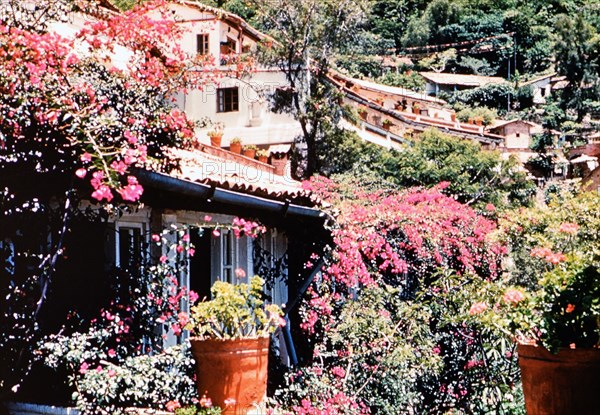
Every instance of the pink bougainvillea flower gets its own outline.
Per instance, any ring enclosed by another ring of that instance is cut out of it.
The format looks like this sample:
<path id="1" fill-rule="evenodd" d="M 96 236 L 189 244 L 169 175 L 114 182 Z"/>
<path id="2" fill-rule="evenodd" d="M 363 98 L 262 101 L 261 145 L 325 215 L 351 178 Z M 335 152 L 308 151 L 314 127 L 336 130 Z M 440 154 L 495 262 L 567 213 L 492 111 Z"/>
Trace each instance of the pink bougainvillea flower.
<path id="1" fill-rule="evenodd" d="M 567 223 L 562 223 L 559 227 L 559 231 L 564 233 L 571 234 L 576 234 L 578 231 L 580 226 L 578 225 L 579 224 L 566 222 Z"/>
<path id="2" fill-rule="evenodd" d="M 165 408 L 170 412 L 174 412 L 176 409 L 181 408 L 181 404 L 179 402 L 175 401 L 170 401 L 166 403 Z"/>
<path id="3" fill-rule="evenodd" d="M 236 400 L 233 398 L 228 398 L 224 400 L 224 405 L 225 403 L 226 407 L 235 406 L 236 404 Z"/>
<path id="4" fill-rule="evenodd" d="M 193 248 L 189 248 L 188 251 L 189 256 L 193 257 L 195 254 L 195 249 Z"/>
<path id="5" fill-rule="evenodd" d="M 76 170 L 75 174 L 78 178 L 82 179 L 86 176 L 87 172 L 87 170 L 85 168 L 81 168 Z"/>
<path id="6" fill-rule="evenodd" d="M 108 375 L 109 377 L 113 377 L 116 376 L 116 371 L 111 369 L 109 370 L 108 371 Z"/>
<path id="7" fill-rule="evenodd" d="M 160 262 L 164 264 L 165 263 L 167 262 L 168 258 L 166 255 L 162 255 L 159 259 Z"/>
<path id="8" fill-rule="evenodd" d="M 486 303 L 484 302 L 476 302 L 470 307 L 469 314 L 472 315 L 476 315 L 481 313 L 485 311 L 488 307 Z"/>
<path id="9" fill-rule="evenodd" d="M 104 185 L 100 185 L 91 195 L 95 200 L 101 201 L 105 198 L 107 202 L 109 202 L 113 199 L 113 195 L 111 190 L 108 186 Z"/>
<path id="10" fill-rule="evenodd" d="M 187 325 L 190 322 L 189 317 L 187 313 L 182 311 L 178 315 L 179 324 L 183 327 Z"/>
<path id="11" fill-rule="evenodd" d="M 565 255 L 561 253 L 554 253 L 550 255 L 548 255 L 545 257 L 546 261 L 547 261 L 552 264 L 558 264 L 558 263 L 566 261 L 566 259 L 567 259 Z"/>
<path id="12" fill-rule="evenodd" d="M 182 236 L 182 241 L 187 242 L 191 241 L 190 240 L 190 235 L 187 233 Z"/>
<path id="13" fill-rule="evenodd" d="M 109 357 L 114 358 L 116 355 L 116 351 L 113 349 L 109 349 L 107 353 Z"/>
<path id="14" fill-rule="evenodd" d="M 516 304 L 520 302 L 525 299 L 525 295 L 520 290 L 512 288 L 511 288 L 506 291 L 506 292 L 503 297 L 503 301 L 508 304 Z"/>
<path id="15" fill-rule="evenodd" d="M 80 365 L 79 372 L 80 374 L 84 374 L 88 371 L 89 367 L 89 365 L 85 362 L 84 362 Z"/>
<path id="16" fill-rule="evenodd" d="M 212 402 L 210 398 L 206 397 L 206 395 L 203 395 L 199 402 L 200 406 L 202 407 L 209 408 L 213 406 Z"/>
<path id="17" fill-rule="evenodd" d="M 80 160 L 83 162 L 90 162 L 92 159 L 92 155 L 90 153 L 86 152 L 80 156 Z"/>
<path id="18" fill-rule="evenodd" d="M 331 369 L 332 374 L 340 378 L 344 378 L 346 376 L 346 372 L 345 369 L 339 366 L 336 366 Z"/>
<path id="19" fill-rule="evenodd" d="M 492 212 L 496 211 L 496 208 L 493 204 L 489 203 L 485 206 L 486 211 Z"/>
<path id="20" fill-rule="evenodd" d="M 129 176 L 127 180 L 128 180 L 128 185 L 124 186 L 119 191 L 123 200 L 135 202 L 140 198 L 143 192 L 143 187 L 137 183 L 137 179 L 133 176 Z"/>
<path id="21" fill-rule="evenodd" d="M 153 234 L 152 237 L 152 241 L 155 242 L 160 242 L 161 238 L 160 235 L 156 234 Z"/>
<path id="22" fill-rule="evenodd" d="M 235 270 L 235 274 L 237 278 L 245 278 L 246 276 L 246 272 L 241 268 L 236 268 Z"/>
<path id="23" fill-rule="evenodd" d="M 220 233 L 218 229 L 214 229 L 216 230 L 213 230 L 212 235 L 216 237 L 219 237 L 220 235 Z"/>
<path id="24" fill-rule="evenodd" d="M 207 222 L 208 222 L 212 221 L 212 217 L 208 215 L 205 215 L 204 217 L 204 221 Z"/>
<path id="25" fill-rule="evenodd" d="M 102 366 L 100 365 L 98 365 L 95 370 L 96 370 L 97 373 L 101 373 L 103 370 Z"/>
<path id="26" fill-rule="evenodd" d="M 189 296 L 190 302 L 194 303 L 198 300 L 199 296 L 198 295 L 195 291 L 191 290 L 189 292 Z"/>
<path id="27" fill-rule="evenodd" d="M 184 246 L 180 245 L 177 245 L 176 250 L 179 254 L 180 253 L 184 252 L 185 249 Z"/>

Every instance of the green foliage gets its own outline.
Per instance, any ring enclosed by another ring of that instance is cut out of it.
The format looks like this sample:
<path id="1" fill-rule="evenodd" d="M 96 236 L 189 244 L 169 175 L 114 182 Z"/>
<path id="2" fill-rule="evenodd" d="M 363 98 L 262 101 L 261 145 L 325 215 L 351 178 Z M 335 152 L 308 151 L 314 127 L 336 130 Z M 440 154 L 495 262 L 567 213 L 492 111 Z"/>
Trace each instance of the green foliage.
<path id="1" fill-rule="evenodd" d="M 497 116 L 497 112 L 486 107 L 477 107 L 475 108 L 466 108 L 462 109 L 457 113 L 457 117 L 461 122 L 465 122 L 479 118 L 482 120 L 483 125 L 491 125 L 495 120 Z"/>
<path id="2" fill-rule="evenodd" d="M 579 121 L 585 116 L 585 101 L 600 98 L 600 36 L 594 27 L 589 24 L 581 14 L 577 14 L 575 17 L 566 15 L 559 16 L 556 23 L 556 33 L 555 49 L 557 64 L 557 70 L 559 74 L 565 75 L 570 84 L 563 92 L 563 107 L 571 107 L 577 111 Z"/>
<path id="3" fill-rule="evenodd" d="M 263 337 L 267 336 L 279 326 L 282 312 L 277 305 L 271 304 L 264 307 L 263 294 L 264 281 L 259 276 L 255 276 L 250 280 L 250 284 L 233 284 L 221 281 L 215 282 L 211 288 L 212 300 L 202 301 L 190 308 L 190 321 L 186 327 L 194 337 L 224 339 Z"/>
<path id="4" fill-rule="evenodd" d="M 424 78 L 414 71 L 401 73 L 389 72 L 376 80 L 376 82 L 386 85 L 404 88 L 411 91 L 424 92 L 425 86 L 425 82 Z"/>
<path id="5" fill-rule="evenodd" d="M 207 407 L 189 406 L 185 406 L 187 407 L 178 408 L 174 410 L 175 415 L 222 415 L 222 410 L 218 407 Z"/>
<path id="6" fill-rule="evenodd" d="M 490 151 L 482 151 L 479 144 L 446 135 L 433 128 L 424 132 L 412 146 L 408 146 L 401 151 L 387 150 L 361 140 L 353 134 L 341 131 L 331 139 L 325 142 L 328 148 L 322 152 L 328 156 L 323 158 L 322 171 L 328 175 L 347 172 L 351 175 L 367 173 L 386 181 L 403 187 L 418 186 L 432 187 L 442 182 L 449 182 L 450 186 L 444 191 L 455 196 L 459 201 L 482 207 L 489 202 L 497 206 L 510 205 L 528 205 L 535 193 L 535 186 L 518 167 L 518 163 L 515 159 L 502 160 L 498 152 Z"/>
<path id="7" fill-rule="evenodd" d="M 91 332 L 70 337 L 57 336 L 42 345 L 42 350 L 46 355 L 46 364 L 56 369 L 63 365 L 72 369 L 68 382 L 78 386 L 72 397 L 79 409 L 87 413 L 95 413 L 99 408 L 112 414 L 125 413 L 125 409 L 131 407 L 145 408 L 150 407 L 164 408 L 168 401 L 174 400 L 185 403 L 191 403 L 197 394 L 193 378 L 193 360 L 188 346 L 176 346 L 155 355 L 130 356 L 118 363 L 101 362 L 93 368 L 84 362 L 92 356 L 98 356 L 89 342 L 100 333 Z"/>

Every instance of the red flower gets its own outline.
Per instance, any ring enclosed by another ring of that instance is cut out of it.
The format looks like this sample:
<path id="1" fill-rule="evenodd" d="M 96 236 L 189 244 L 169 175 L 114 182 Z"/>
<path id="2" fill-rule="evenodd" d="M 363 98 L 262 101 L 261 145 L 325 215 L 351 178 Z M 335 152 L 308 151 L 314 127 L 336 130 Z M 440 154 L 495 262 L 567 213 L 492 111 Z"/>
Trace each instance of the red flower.
<path id="1" fill-rule="evenodd" d="M 568 304 L 565 310 L 566 313 L 572 313 L 575 309 L 576 307 L 572 304 Z"/>

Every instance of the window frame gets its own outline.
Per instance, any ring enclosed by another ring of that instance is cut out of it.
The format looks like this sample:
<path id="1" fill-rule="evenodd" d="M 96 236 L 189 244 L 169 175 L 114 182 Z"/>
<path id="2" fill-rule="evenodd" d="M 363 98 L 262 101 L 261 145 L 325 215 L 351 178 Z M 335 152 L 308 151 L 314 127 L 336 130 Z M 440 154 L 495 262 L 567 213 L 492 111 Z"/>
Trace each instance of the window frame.
<path id="1" fill-rule="evenodd" d="M 200 55 L 206 55 L 210 54 L 210 37 L 209 33 L 201 33 L 196 35 L 196 53 Z"/>
<path id="2" fill-rule="evenodd" d="M 217 113 L 239 112 L 239 87 L 236 86 L 232 87 L 217 88 Z"/>

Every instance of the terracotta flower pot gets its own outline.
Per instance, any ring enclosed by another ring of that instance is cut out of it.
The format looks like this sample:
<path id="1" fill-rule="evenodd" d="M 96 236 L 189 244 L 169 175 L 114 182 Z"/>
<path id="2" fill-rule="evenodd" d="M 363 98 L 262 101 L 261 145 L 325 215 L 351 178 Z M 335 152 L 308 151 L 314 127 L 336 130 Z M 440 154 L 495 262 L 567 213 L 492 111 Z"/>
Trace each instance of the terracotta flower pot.
<path id="1" fill-rule="evenodd" d="M 262 162 L 263 163 L 267 163 L 268 161 L 268 156 L 260 156 L 259 158 L 258 156 L 258 161 Z"/>
<path id="2" fill-rule="evenodd" d="M 230 143 L 230 151 L 234 153 L 239 154 L 241 153 L 242 145 L 241 143 L 237 142 L 235 143 Z"/>
<path id="3" fill-rule="evenodd" d="M 244 150 L 243 155 L 252 159 L 254 159 L 256 154 L 256 150 Z"/>
<path id="4" fill-rule="evenodd" d="M 244 414 L 261 402 L 266 392 L 268 356 L 270 337 L 265 338 L 225 340 L 212 339 L 202 340 L 195 338 L 190 338 L 192 354 L 196 362 L 196 384 L 200 398 L 204 395 L 211 399 L 214 404 L 222 408 L 225 415 L 239 415 Z M 235 405 L 226 406 L 225 399 L 235 399 Z"/>
<path id="5" fill-rule="evenodd" d="M 211 144 L 212 146 L 217 147 L 221 147 L 222 136 L 210 136 Z"/>
<path id="6" fill-rule="evenodd" d="M 519 364 L 521 371 L 527 415 L 569 414 L 588 415 L 597 414 L 600 407 L 600 391 L 598 379 L 600 372 L 600 349 L 560 349 L 559 354 L 552 354 L 543 347 L 518 344 Z"/>

